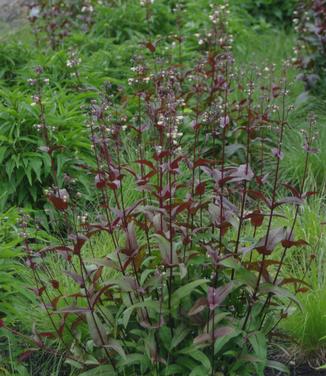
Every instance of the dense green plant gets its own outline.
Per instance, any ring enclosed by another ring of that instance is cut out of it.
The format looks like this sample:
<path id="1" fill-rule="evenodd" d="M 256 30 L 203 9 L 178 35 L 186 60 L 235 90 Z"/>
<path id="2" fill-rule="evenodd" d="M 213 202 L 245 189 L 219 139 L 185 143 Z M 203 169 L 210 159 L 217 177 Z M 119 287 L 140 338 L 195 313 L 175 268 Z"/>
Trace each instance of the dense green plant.
<path id="1" fill-rule="evenodd" d="M 1 43 L 0 48 L 0 64 L 1 68 L 0 73 L 0 78 L 6 85 L 10 86 L 16 83 L 17 71 L 26 64 L 30 56 L 28 49 L 23 46 L 19 43 L 14 41 L 10 43 Z"/>
<path id="2" fill-rule="evenodd" d="M 283 156 L 283 139 L 288 127 L 288 116 L 292 108 L 288 102 L 287 62 L 279 80 L 271 66 L 263 71 L 237 72 L 231 50 L 232 39 L 226 32 L 225 17 L 228 11 L 227 6 L 213 8 L 210 28 L 204 27 L 197 40 L 201 50 L 201 59 L 190 67 L 183 65 L 183 40 L 178 38 L 174 54 L 153 40 L 144 42 L 146 50 L 134 59 L 133 74 L 129 81 L 128 102 L 122 91 L 107 86 L 99 98 L 96 94 L 89 104 L 89 128 L 97 165 L 83 168 L 92 175 L 101 200 L 96 219 L 84 213 L 78 207 L 79 197 L 68 187 L 64 188 L 54 184 L 47 192 L 47 197 L 59 213 L 59 220 L 69 235 L 62 243 L 44 247 L 26 228 L 25 219 L 22 232 L 27 269 L 34 282 L 33 291 L 48 315 L 51 328 L 46 330 L 38 322 L 24 356 L 33 355 L 38 348 L 54 356 L 65 357 L 67 362 L 87 374 L 178 374 L 205 375 L 220 372 L 226 375 L 237 375 L 241 368 L 242 375 L 263 375 L 266 366 L 285 371 L 282 365 L 267 359 L 267 335 L 273 330 L 289 300 L 298 301 L 284 285 L 303 282 L 281 274 L 287 253 L 307 245 L 306 241 L 295 237 L 294 228 L 300 214 L 299 207 L 312 192 L 304 192 L 310 153 L 316 153 L 313 143 L 315 120 L 311 116 L 305 138 L 305 167 L 300 184 L 284 186 L 292 194 L 281 198 L 277 192 L 283 192 L 280 172 Z M 93 242 L 102 232 L 109 239 L 101 256 L 94 253 Z M 47 134 L 50 128 L 44 121 L 40 129 L 44 134 L 44 149 L 52 160 L 53 145 Z M 284 215 L 285 227 L 275 227 L 275 220 Z M 126 158 L 129 148 L 135 148 L 136 160 Z M 287 217 L 284 208 L 294 204 L 294 214 Z M 272 153 L 273 164 L 265 165 L 266 157 Z M 3 330 L 11 330 L 5 318 L 2 322 Z M 129 190 L 135 191 L 133 198 L 127 200 Z M 38 81 L 42 78 L 42 70 L 38 68 Z M 254 73 L 260 78 L 257 84 L 253 80 Z M 276 134 L 276 144 L 270 136 L 271 132 Z M 277 249 L 281 257 L 272 257 Z M 202 136 L 206 144 L 197 143 Z"/>
<path id="3" fill-rule="evenodd" d="M 319 87 L 323 88 L 325 84 L 325 71 L 326 67 L 325 63 L 326 39 L 326 2 L 323 0 L 302 0 L 298 9 L 295 13 L 294 24 L 295 24 L 295 28 L 298 33 L 299 40 L 296 51 L 297 54 L 296 63 L 302 71 L 302 73 L 299 77 L 305 84 L 307 90 L 315 89 Z"/>
<path id="4" fill-rule="evenodd" d="M 19 258 L 22 257 L 22 250 L 19 246 L 21 242 L 21 238 L 17 224 L 20 215 L 16 209 L 11 209 L 8 211 L 0 213 L 0 308 L 0 321 L 4 318 L 12 325 L 16 324 L 17 314 L 17 309 L 35 302 L 34 294 L 30 291 L 25 289 L 26 281 L 18 276 L 24 271 L 23 265 L 19 262 Z M 4 367 L 8 364 L 16 363 L 17 353 L 14 346 L 17 342 L 17 339 L 9 333 L 1 333 L 0 334 L 0 373 L 9 374 Z"/>
<path id="5" fill-rule="evenodd" d="M 43 202 L 39 199 L 43 189 L 54 182 L 52 177 L 56 176 L 55 183 L 60 187 L 65 180 L 73 181 L 73 176 L 76 172 L 76 159 L 81 155 L 86 159 L 89 152 L 89 144 L 82 125 L 83 117 L 80 106 L 85 96 L 72 95 L 59 88 L 54 93 L 55 85 L 49 80 L 47 75 L 40 72 L 35 79 L 29 79 L 30 87 L 23 91 L 18 88 L 14 90 L 4 87 L 0 88 L 1 99 L 0 104 L 0 164 L 6 167 L 0 171 L 1 180 L 0 185 L 2 194 L 0 200 L 0 207 L 8 207 L 8 205 L 30 205 L 39 206 Z M 45 144 L 49 145 L 51 139 L 51 153 L 44 149 Z M 46 124 L 48 131 L 44 132 L 43 124 Z M 57 171 L 53 174 L 54 168 Z"/>
<path id="6" fill-rule="evenodd" d="M 268 23 L 275 24 L 280 24 L 288 28 L 291 24 L 292 17 L 298 3 L 298 0 L 289 0 L 285 1 L 281 0 L 235 0 L 230 3 L 235 5 L 240 9 L 245 9 L 253 18 L 263 20 Z"/>

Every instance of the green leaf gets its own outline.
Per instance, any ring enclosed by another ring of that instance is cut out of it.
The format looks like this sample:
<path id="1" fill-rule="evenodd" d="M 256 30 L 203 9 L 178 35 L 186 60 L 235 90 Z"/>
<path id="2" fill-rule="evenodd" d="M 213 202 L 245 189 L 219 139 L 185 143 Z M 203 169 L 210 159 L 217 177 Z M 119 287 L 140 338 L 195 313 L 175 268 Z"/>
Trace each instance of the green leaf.
<path id="1" fill-rule="evenodd" d="M 179 306 L 180 302 L 181 299 L 189 295 L 193 290 L 202 285 L 209 283 L 209 279 L 200 279 L 189 283 L 179 288 L 173 293 L 171 302 L 172 306 L 172 307 L 176 308 Z"/>
<path id="2" fill-rule="evenodd" d="M 42 164 L 43 164 L 41 159 L 37 158 L 33 158 L 35 159 L 30 160 L 30 163 L 31 167 L 35 173 L 35 176 L 36 174 L 38 180 L 41 182 L 41 172 Z"/>
<path id="3" fill-rule="evenodd" d="M 0 165 L 1 165 L 5 158 L 6 150 L 7 152 L 7 147 L 3 146 L 1 146 L 0 149 Z"/>
<path id="4" fill-rule="evenodd" d="M 25 169 L 25 173 L 28 179 L 28 181 L 30 185 L 31 187 L 33 183 L 32 182 L 32 175 L 31 173 L 32 171 L 30 167 L 26 167 Z"/>
<path id="5" fill-rule="evenodd" d="M 148 301 L 137 303 L 127 308 L 123 313 L 123 323 L 125 327 L 126 328 L 130 319 L 130 317 L 134 310 L 140 308 L 147 308 L 155 310 L 157 312 L 161 311 L 160 310 L 160 305 L 158 301 L 146 300 Z"/>
<path id="6" fill-rule="evenodd" d="M 106 333 L 105 328 L 101 321 L 95 312 L 92 313 L 88 312 L 87 314 L 86 312 L 86 317 L 91 337 L 93 340 L 95 345 L 100 347 L 108 344 L 107 334 Z"/>
<path id="7" fill-rule="evenodd" d="M 166 326 L 162 326 L 159 330 L 159 336 L 162 343 L 166 350 L 169 351 L 171 342 L 172 341 L 171 334 L 171 329 Z"/>
<path id="8" fill-rule="evenodd" d="M 241 331 L 239 330 L 235 330 L 234 332 L 228 335 L 217 338 L 214 345 L 214 354 L 218 354 L 227 343 L 232 339 L 240 335 L 241 333 Z"/>
<path id="9" fill-rule="evenodd" d="M 184 349 L 178 352 L 178 353 L 190 356 L 191 357 L 202 364 L 205 368 L 205 369 L 209 371 L 211 368 L 210 360 L 209 359 L 203 352 L 192 346 L 189 347 Z"/>
<path id="10" fill-rule="evenodd" d="M 290 373 L 288 367 L 287 367 L 283 364 L 277 361 L 268 360 L 265 367 L 275 369 L 279 371 L 289 375 Z M 326 366 L 325 367 L 326 369 Z"/>
<path id="11" fill-rule="evenodd" d="M 265 360 L 267 355 L 267 349 L 266 338 L 262 332 L 254 332 L 256 333 L 251 333 L 248 337 L 249 341 L 251 344 L 253 348 L 255 355 L 259 358 L 263 360 Z"/>
<path id="12" fill-rule="evenodd" d="M 119 341 L 114 339 L 109 339 L 109 343 L 104 347 L 112 349 L 115 351 L 124 359 L 126 359 L 126 355 L 124 350 Z"/>
<path id="13" fill-rule="evenodd" d="M 248 337 L 249 341 L 252 346 L 254 352 L 254 356 L 258 358 L 260 362 L 254 362 L 254 365 L 256 369 L 258 375 L 264 376 L 264 370 L 267 360 L 267 345 L 266 338 L 262 332 L 254 332 L 256 333 L 251 333 Z"/>
<path id="14" fill-rule="evenodd" d="M 154 234 L 153 237 L 157 238 L 158 242 L 158 244 L 162 260 L 165 264 L 170 264 L 171 262 L 171 254 L 170 256 L 171 250 L 171 245 L 169 241 L 161 235 L 157 234 Z M 176 264 L 178 262 L 177 258 L 176 249 L 176 245 L 174 242 L 172 245 L 172 264 Z"/>
<path id="15" fill-rule="evenodd" d="M 182 326 L 178 326 L 175 331 L 175 333 L 170 345 L 170 350 L 171 350 L 178 346 L 186 337 L 189 334 L 190 330 L 191 329 Z"/>
<path id="16" fill-rule="evenodd" d="M 120 361 L 119 360 L 118 366 L 119 368 L 128 366 L 138 364 L 140 365 L 144 363 L 144 364 L 148 362 L 148 359 L 146 355 L 144 354 L 135 353 L 133 354 L 128 354 L 128 356 L 124 359 Z"/>

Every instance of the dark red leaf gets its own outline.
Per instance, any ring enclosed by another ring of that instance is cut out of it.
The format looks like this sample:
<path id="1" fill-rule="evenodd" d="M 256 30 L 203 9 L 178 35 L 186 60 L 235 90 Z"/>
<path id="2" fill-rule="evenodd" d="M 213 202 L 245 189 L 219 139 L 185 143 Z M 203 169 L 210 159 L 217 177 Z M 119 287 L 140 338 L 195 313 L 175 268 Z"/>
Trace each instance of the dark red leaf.
<path id="1" fill-rule="evenodd" d="M 296 290 L 298 292 L 304 293 L 309 291 L 310 289 L 306 287 L 302 287 Z"/>
<path id="2" fill-rule="evenodd" d="M 195 194 L 198 195 L 203 195 L 205 193 L 206 189 L 206 184 L 205 182 L 201 182 L 198 184 L 197 185 L 195 189 Z"/>
<path id="3" fill-rule="evenodd" d="M 303 284 L 309 287 L 309 286 L 305 281 L 295 278 L 284 278 L 279 285 L 282 286 L 286 284 L 298 284 L 302 285 Z"/>
<path id="4" fill-rule="evenodd" d="M 300 197 L 300 193 L 299 192 L 296 188 L 291 185 L 287 183 L 285 184 L 283 184 L 286 188 L 290 190 L 294 197 Z"/>
<path id="5" fill-rule="evenodd" d="M 69 238 L 70 239 L 74 241 L 74 251 L 73 253 L 78 255 L 79 254 L 80 254 L 82 248 L 85 243 L 88 239 L 88 237 L 82 234 L 76 234 L 78 235 L 72 234 L 74 235 L 70 235 Z"/>
<path id="6" fill-rule="evenodd" d="M 51 201 L 54 206 L 57 210 L 63 211 L 68 208 L 69 195 L 66 189 L 61 189 L 59 190 L 53 194 L 49 194 L 48 197 L 49 201 Z"/>
<path id="7" fill-rule="evenodd" d="M 196 162 L 195 160 L 194 167 L 195 168 L 196 168 L 200 166 L 208 166 L 214 164 L 214 161 L 200 158 Z"/>
<path id="8" fill-rule="evenodd" d="M 49 332 L 42 332 L 38 334 L 42 337 L 49 338 L 53 338 L 55 337 L 53 333 Z"/>
<path id="9" fill-rule="evenodd" d="M 56 280 L 52 280 L 50 281 L 52 285 L 52 286 L 54 289 L 58 289 L 59 287 L 59 282 Z"/>
<path id="10" fill-rule="evenodd" d="M 150 50 L 150 52 L 154 53 L 156 50 L 156 49 L 155 45 L 150 42 L 147 42 L 146 44 L 146 48 Z"/>
<path id="11" fill-rule="evenodd" d="M 282 242 L 283 247 L 288 248 L 290 248 L 294 246 L 297 247 L 303 247 L 309 245 L 305 240 L 301 239 L 296 241 L 287 239 L 283 239 Z"/>
<path id="12" fill-rule="evenodd" d="M 170 166 L 169 166 L 171 170 L 173 170 L 178 169 L 180 161 L 181 161 L 182 157 L 181 156 L 177 158 L 170 163 Z"/>
<path id="13" fill-rule="evenodd" d="M 107 182 L 106 184 L 110 189 L 115 190 L 119 188 L 121 183 L 120 184 L 120 180 L 113 180 L 115 181 Z"/>
<path id="14" fill-rule="evenodd" d="M 58 309 L 57 308 L 57 305 L 59 301 L 62 297 L 62 295 L 60 295 L 58 296 L 53 299 L 52 298 L 51 305 L 54 310 Z"/>
<path id="15" fill-rule="evenodd" d="M 318 194 L 318 191 L 311 191 L 303 193 L 302 198 L 305 198 Z"/>
<path id="16" fill-rule="evenodd" d="M 145 165 L 154 170 L 155 170 L 155 167 L 151 161 L 145 160 L 137 160 L 134 162 Z"/>
<path id="17" fill-rule="evenodd" d="M 170 155 L 170 151 L 166 150 L 164 150 L 160 152 L 154 154 L 154 158 L 156 161 L 160 161 L 159 160 L 164 158 Z"/>
<path id="18" fill-rule="evenodd" d="M 244 218 L 248 219 L 246 218 L 250 219 L 251 224 L 256 227 L 260 227 L 263 223 L 264 219 L 264 215 L 258 208 Z"/>
<path id="19" fill-rule="evenodd" d="M 30 358 L 31 355 L 36 351 L 38 351 L 38 349 L 30 349 L 26 350 L 20 354 L 18 358 L 19 360 L 19 361 L 23 362 Z"/>
<path id="20" fill-rule="evenodd" d="M 269 208 L 271 205 L 271 203 L 269 199 L 267 199 L 263 193 L 259 191 L 249 190 L 248 189 L 247 194 L 252 198 L 257 199 L 264 202 Z"/>
<path id="21" fill-rule="evenodd" d="M 105 187 L 106 183 L 105 177 L 104 174 L 98 174 L 95 176 L 95 180 L 96 188 L 99 189 L 103 189 Z"/>

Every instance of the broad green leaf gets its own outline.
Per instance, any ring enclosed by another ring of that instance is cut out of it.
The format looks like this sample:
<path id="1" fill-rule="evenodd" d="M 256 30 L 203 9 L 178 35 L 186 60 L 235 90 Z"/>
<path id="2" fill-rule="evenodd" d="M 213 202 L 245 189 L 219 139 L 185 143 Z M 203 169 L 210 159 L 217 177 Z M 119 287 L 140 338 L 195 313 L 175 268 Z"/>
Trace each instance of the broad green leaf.
<path id="1" fill-rule="evenodd" d="M 256 369 L 258 375 L 264 376 L 263 375 L 264 370 L 267 360 L 267 345 L 266 338 L 262 332 L 254 332 L 256 333 L 251 333 L 248 337 L 249 342 L 252 346 L 254 354 L 260 361 L 261 362 L 254 362 L 254 365 Z"/>
<path id="2" fill-rule="evenodd" d="M 130 319 L 131 314 L 132 314 L 135 309 L 144 308 L 152 309 L 153 310 L 157 312 L 161 311 L 160 310 L 160 305 L 158 301 L 157 301 L 148 300 L 143 302 L 137 303 L 127 308 L 123 313 L 123 323 L 125 327 L 126 328 Z"/>
<path id="3" fill-rule="evenodd" d="M 194 290 L 198 287 L 209 283 L 209 279 L 200 279 L 189 283 L 179 288 L 173 293 L 171 302 L 172 306 L 172 307 L 176 308 L 179 306 L 180 302 L 181 299 L 187 296 Z"/>
<path id="4" fill-rule="evenodd" d="M 186 348 L 179 351 L 178 353 L 190 356 L 191 357 L 202 364 L 206 369 L 206 370 L 210 370 L 211 368 L 210 360 L 208 358 L 203 352 L 192 346 L 187 348 Z"/>
<path id="5" fill-rule="evenodd" d="M 108 344 L 107 334 L 106 333 L 105 328 L 101 321 L 95 312 L 92 313 L 88 312 L 87 314 L 86 312 L 86 317 L 90 334 L 93 340 L 95 345 L 100 347 Z"/>
<path id="6" fill-rule="evenodd" d="M 241 331 L 239 330 L 235 330 L 234 332 L 228 335 L 221 337 L 217 338 L 214 345 L 214 354 L 218 354 L 229 341 L 234 338 L 240 335 L 241 333 Z"/>
<path id="7" fill-rule="evenodd" d="M 170 347 L 170 351 L 171 350 L 178 346 L 186 337 L 189 334 L 190 330 L 191 329 L 182 326 L 178 326 L 175 331 L 174 336 L 172 339 Z"/>
<path id="8" fill-rule="evenodd" d="M 35 159 L 31 159 L 30 162 L 31 167 L 35 173 L 35 176 L 36 174 L 38 180 L 41 182 L 41 174 L 42 164 L 43 164 L 42 160 L 38 158 L 33 158 Z"/>
<path id="9" fill-rule="evenodd" d="M 133 365 L 137 364 L 141 365 L 143 363 L 148 363 L 148 359 L 146 355 L 144 354 L 135 353 L 133 354 L 128 354 L 128 356 L 126 358 L 119 361 L 118 366 L 119 368 Z"/>

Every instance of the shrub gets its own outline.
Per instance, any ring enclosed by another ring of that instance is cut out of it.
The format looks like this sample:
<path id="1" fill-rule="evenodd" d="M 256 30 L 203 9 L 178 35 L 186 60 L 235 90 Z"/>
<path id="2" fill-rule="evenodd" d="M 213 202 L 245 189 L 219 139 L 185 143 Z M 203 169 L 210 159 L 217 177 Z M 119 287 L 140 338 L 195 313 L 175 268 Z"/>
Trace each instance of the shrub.
<path id="1" fill-rule="evenodd" d="M 34 295 L 31 291 L 24 289 L 27 281 L 20 277 L 24 270 L 24 265 L 19 262 L 19 258 L 23 256 L 22 250 L 19 246 L 21 242 L 21 238 L 19 234 L 19 228 L 17 228 L 17 222 L 19 219 L 19 211 L 13 208 L 5 212 L 0 212 L 0 245 L 1 243 L 0 257 L 0 322 L 6 317 L 8 325 L 15 325 L 17 318 L 19 309 L 36 302 Z M 13 363 L 17 362 L 13 359 L 20 354 L 15 351 L 15 344 L 20 340 L 9 334 L 1 332 L 0 335 L 0 368 L 1 372 L 8 373 L 2 367 L 9 363 L 13 367 Z"/>
<path id="2" fill-rule="evenodd" d="M 49 87 L 55 84 L 49 80 L 48 75 L 43 72 L 43 68 L 38 67 L 37 78 L 29 78 L 30 88 L 10 90 L 4 87 L 0 89 L 2 96 L 0 104 L 0 163 L 5 167 L 0 171 L 1 181 L 0 185 L 1 189 L 0 207 L 5 208 L 11 205 L 31 206 L 38 208 L 43 206 L 45 200 L 39 200 L 44 188 L 54 183 L 59 187 L 66 181 L 73 182 L 73 176 L 77 174 L 76 160 L 82 157 L 86 160 L 89 153 L 89 143 L 81 123 L 84 119 L 80 108 L 78 108 L 82 102 L 77 95 L 71 95 L 57 87 L 56 93 Z M 51 146 L 51 154 L 48 149 L 44 149 L 45 145 Z"/>
<path id="3" fill-rule="evenodd" d="M 94 184 L 101 199 L 96 219 L 81 212 L 78 206 L 79 196 L 55 183 L 47 192 L 47 197 L 57 210 L 61 224 L 70 236 L 61 243 L 43 247 L 41 242 L 28 231 L 23 231 L 26 266 L 34 283 L 33 290 L 50 322 L 50 329 L 35 326 L 30 347 L 24 352 L 25 358 L 39 348 L 46 353 L 65 358 L 73 367 L 84 371 L 84 375 L 112 374 L 157 375 L 179 374 L 204 375 L 220 372 L 231 375 L 263 375 L 266 366 L 286 371 L 283 365 L 267 359 L 267 339 L 281 318 L 289 300 L 298 303 L 297 296 L 284 286 L 303 282 L 282 274 L 285 260 L 291 248 L 307 246 L 306 240 L 295 237 L 294 228 L 300 214 L 300 206 L 313 192 L 304 192 L 310 153 L 316 153 L 313 143 L 315 120 L 312 116 L 304 137 L 305 167 L 300 184 L 294 186 L 281 180 L 280 170 L 283 157 L 284 134 L 288 129 L 288 116 L 293 107 L 287 103 L 288 87 L 285 62 L 281 79 L 277 79 L 272 66 L 260 71 L 243 72 L 236 69 L 231 51 L 232 38 L 228 35 L 225 19 L 229 9 L 225 5 L 212 9 L 210 28 L 197 37 L 202 52 L 201 59 L 190 68 L 183 64 L 183 41 L 177 38 L 175 53 L 152 40 L 145 42 L 143 53 L 135 57 L 127 95 L 120 89 L 110 94 L 110 87 L 90 103 L 88 124 L 97 166 L 84 167 L 86 172 L 94 177 Z M 105 254 L 94 254 L 93 243 L 103 232 L 107 238 Z M 287 213 L 281 209 L 294 204 L 295 214 L 285 218 L 285 227 L 275 227 L 275 219 Z M 44 134 L 44 149 L 52 160 L 53 144 L 46 136 L 47 124 L 43 122 L 41 129 Z M 127 159 L 131 147 L 137 156 L 135 160 Z M 273 163 L 266 166 L 265 161 L 268 154 L 273 155 Z M 12 330 L 5 319 L 1 322 L 6 330 Z M 128 200 L 126 192 L 134 191 L 133 200 Z M 275 249 L 281 257 L 274 259 Z M 286 190 L 291 194 L 281 198 Z"/>

